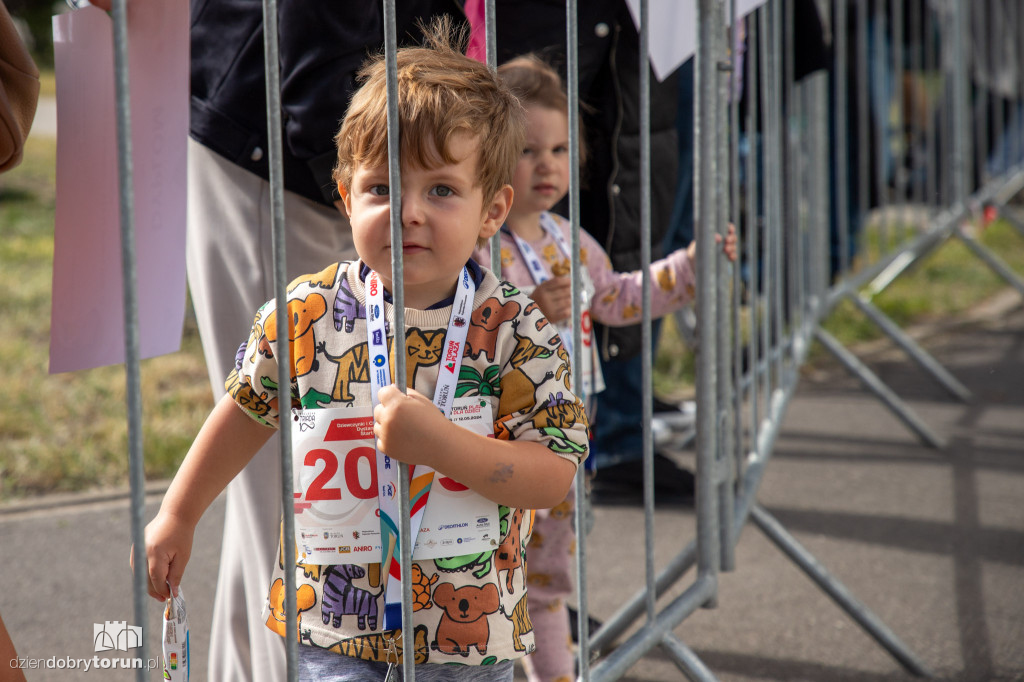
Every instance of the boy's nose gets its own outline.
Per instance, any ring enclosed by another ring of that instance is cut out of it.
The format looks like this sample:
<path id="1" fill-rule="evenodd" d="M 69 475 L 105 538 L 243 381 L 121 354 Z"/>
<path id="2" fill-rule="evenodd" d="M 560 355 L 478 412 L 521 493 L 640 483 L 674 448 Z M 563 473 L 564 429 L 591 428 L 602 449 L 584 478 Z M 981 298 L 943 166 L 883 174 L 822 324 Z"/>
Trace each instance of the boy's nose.
<path id="1" fill-rule="evenodd" d="M 415 225 L 423 222 L 423 207 L 422 200 L 418 197 L 403 193 L 401 210 L 402 214 L 402 225 Z"/>

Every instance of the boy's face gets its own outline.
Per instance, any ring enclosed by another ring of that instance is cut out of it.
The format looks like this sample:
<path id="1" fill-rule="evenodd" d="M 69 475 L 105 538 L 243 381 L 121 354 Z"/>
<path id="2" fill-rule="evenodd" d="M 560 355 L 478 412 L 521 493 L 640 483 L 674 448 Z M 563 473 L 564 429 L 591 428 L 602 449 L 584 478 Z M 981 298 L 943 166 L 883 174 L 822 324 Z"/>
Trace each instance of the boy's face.
<path id="1" fill-rule="evenodd" d="M 551 209 L 568 192 L 569 172 L 569 136 L 567 115 L 556 109 L 533 105 L 526 107 L 526 144 L 516 168 L 513 180 L 515 197 L 514 212 L 519 213 L 537 213 Z"/>
<path id="2" fill-rule="evenodd" d="M 511 203 L 512 189 L 506 186 L 493 197 L 485 199 L 478 181 L 479 138 L 458 134 L 450 142 L 451 155 L 459 162 L 426 169 L 403 164 L 401 178 L 402 190 L 403 266 L 406 307 L 423 309 L 451 295 L 458 275 L 475 248 L 478 238 L 489 238 L 501 227 Z M 358 165 L 354 170 L 349 190 L 340 188 L 350 220 L 355 248 L 361 259 L 380 276 L 387 288 L 392 292 L 389 188 L 387 166 L 369 167 Z"/>

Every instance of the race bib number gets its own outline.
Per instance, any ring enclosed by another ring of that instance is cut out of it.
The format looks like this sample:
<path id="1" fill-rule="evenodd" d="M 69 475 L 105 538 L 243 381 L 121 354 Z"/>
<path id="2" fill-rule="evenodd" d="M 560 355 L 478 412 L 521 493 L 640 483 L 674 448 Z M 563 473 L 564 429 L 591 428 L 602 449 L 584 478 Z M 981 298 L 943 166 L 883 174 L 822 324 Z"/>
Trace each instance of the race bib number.
<path id="1" fill-rule="evenodd" d="M 293 452 L 292 461 L 295 526 L 296 540 L 302 562 L 315 564 L 372 563 L 380 561 L 381 544 L 372 412 L 369 407 L 359 408 L 334 408 L 318 410 L 293 410 Z"/>
<path id="2" fill-rule="evenodd" d="M 372 411 L 369 407 L 343 407 L 309 410 L 293 410 L 292 457 L 295 533 L 301 562 L 314 564 L 375 563 L 381 560 L 379 496 L 397 497 L 398 493 L 392 486 L 379 490 L 375 463 Z M 450 478 L 436 473 L 413 554 L 416 560 L 460 555 L 495 549 L 500 539 L 497 505 Z M 493 425 L 490 406 L 478 398 L 457 398 L 453 405 L 451 421 L 483 435 L 492 435 Z"/>

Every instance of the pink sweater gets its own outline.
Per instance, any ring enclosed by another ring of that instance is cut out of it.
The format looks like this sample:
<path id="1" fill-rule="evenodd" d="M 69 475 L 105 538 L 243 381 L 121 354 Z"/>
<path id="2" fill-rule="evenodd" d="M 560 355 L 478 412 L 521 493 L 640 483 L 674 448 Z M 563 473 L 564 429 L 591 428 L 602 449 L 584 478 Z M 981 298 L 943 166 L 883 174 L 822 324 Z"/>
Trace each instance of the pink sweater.
<path id="1" fill-rule="evenodd" d="M 615 272 L 607 255 L 598 242 L 584 230 L 580 231 L 581 259 L 595 287 L 595 293 L 592 300 L 591 315 L 594 320 L 608 326 L 623 326 L 640 323 L 642 313 L 642 271 Z M 651 264 L 651 317 L 655 319 L 680 309 L 693 300 L 695 291 L 695 274 L 693 265 L 684 249 L 680 249 Z M 501 278 L 525 289 L 531 290 L 535 283 L 511 235 L 501 232 Z M 550 275 L 553 264 L 567 262 L 567 258 L 552 237 L 545 234 L 540 240 L 528 242 L 540 258 L 545 270 Z M 567 242 L 571 243 L 570 226 L 569 221 L 552 213 Z M 489 245 L 474 252 L 474 258 L 486 267 L 490 264 Z"/>

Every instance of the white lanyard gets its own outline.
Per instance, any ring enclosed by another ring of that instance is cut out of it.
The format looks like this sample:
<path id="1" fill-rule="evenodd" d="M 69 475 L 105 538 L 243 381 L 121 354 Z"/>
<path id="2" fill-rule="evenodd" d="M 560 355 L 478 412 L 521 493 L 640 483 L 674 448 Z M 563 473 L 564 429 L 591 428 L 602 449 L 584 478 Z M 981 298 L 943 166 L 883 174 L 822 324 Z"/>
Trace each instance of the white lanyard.
<path id="1" fill-rule="evenodd" d="M 603 378 L 595 358 L 592 340 L 592 323 L 590 314 L 589 293 L 594 289 L 585 266 L 580 274 L 583 287 L 581 293 L 581 332 L 584 348 L 581 373 L 583 392 L 589 395 L 603 390 L 604 386 Z M 530 244 L 509 229 L 511 235 L 536 285 L 550 279 L 535 251 Z M 541 213 L 540 222 L 542 229 L 556 244 L 565 257 L 571 259 L 571 247 L 551 214 L 545 211 Z M 572 338 L 572 325 L 558 325 L 564 347 L 571 357 L 573 353 Z"/>
<path id="2" fill-rule="evenodd" d="M 521 238 L 514 231 L 509 231 L 536 285 L 550 279 L 535 251 L 530 244 Z M 543 212 L 540 219 L 542 227 L 547 235 L 555 242 L 566 258 L 571 258 L 571 248 L 565 238 L 548 212 Z"/>
<path id="3" fill-rule="evenodd" d="M 536 285 L 548 280 L 550 276 L 545 270 L 540 260 L 532 246 L 510 229 L 509 231 Z M 545 232 L 556 244 L 566 258 L 571 258 L 571 248 L 549 212 L 541 212 L 540 221 L 541 227 Z M 573 355 L 571 325 L 563 328 L 562 341 L 568 353 Z M 582 293 L 583 314 L 587 315 L 589 308 L 585 289 Z M 585 329 L 583 333 L 590 333 Z"/>
<path id="4" fill-rule="evenodd" d="M 380 506 L 382 533 L 382 571 L 387 581 L 384 629 L 394 629 L 401 624 L 400 592 L 400 563 L 392 560 L 398 547 L 398 526 L 397 471 L 386 454 L 377 450 L 378 497 Z M 435 389 L 434 404 L 449 418 L 456 391 L 476 285 L 465 266 L 458 280 L 445 340 Z M 384 310 L 383 287 L 376 272 L 371 270 L 366 280 L 367 322 L 367 334 L 372 406 L 377 406 L 379 389 L 391 383 Z M 415 547 L 434 472 L 429 466 L 414 466 L 410 487 L 411 511 L 411 547 Z M 404 342 L 404 330 L 396 330 L 396 344 Z M 396 347 L 395 352 L 405 352 Z"/>

